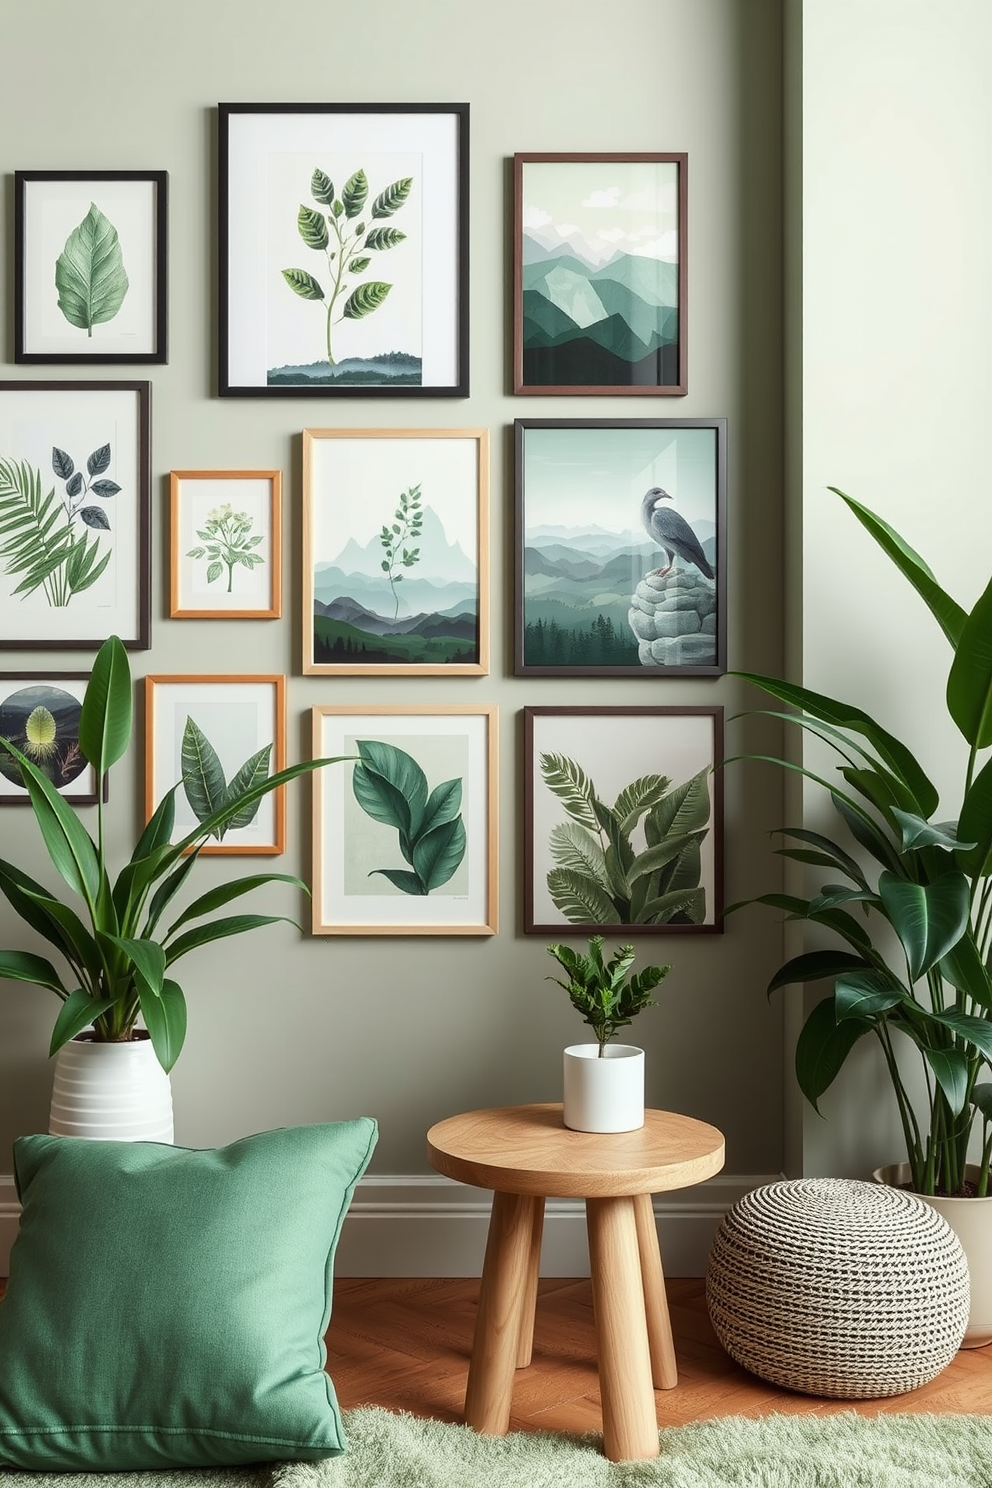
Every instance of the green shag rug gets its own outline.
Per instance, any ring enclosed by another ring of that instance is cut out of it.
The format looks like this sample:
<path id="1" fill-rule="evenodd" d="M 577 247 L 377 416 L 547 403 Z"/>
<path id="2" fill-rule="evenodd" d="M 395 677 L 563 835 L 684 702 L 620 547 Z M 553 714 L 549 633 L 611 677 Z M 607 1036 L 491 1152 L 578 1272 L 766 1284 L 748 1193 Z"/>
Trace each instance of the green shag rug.
<path id="1" fill-rule="evenodd" d="M 601 1456 L 598 1436 L 571 1437 L 555 1433 L 512 1433 L 504 1438 L 481 1437 L 465 1427 L 365 1407 L 344 1413 L 351 1449 L 346 1457 L 314 1463 L 288 1463 L 241 1469 L 184 1470 L 120 1474 L 29 1474 L 0 1471 L 0 1488 L 107 1488 L 992 1488 L 992 1416 L 893 1414 L 867 1418 L 848 1412 L 823 1417 L 774 1415 L 758 1420 L 733 1417 L 660 1431 L 661 1457 L 648 1462 L 609 1463 Z"/>

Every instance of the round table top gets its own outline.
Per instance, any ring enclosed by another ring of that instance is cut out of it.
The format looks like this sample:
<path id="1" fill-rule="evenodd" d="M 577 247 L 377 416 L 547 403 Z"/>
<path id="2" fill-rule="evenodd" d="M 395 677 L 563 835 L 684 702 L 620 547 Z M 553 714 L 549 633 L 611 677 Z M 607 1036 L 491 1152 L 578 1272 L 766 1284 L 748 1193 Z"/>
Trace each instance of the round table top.
<path id="1" fill-rule="evenodd" d="M 604 1134 L 573 1131 L 563 1125 L 561 1103 L 488 1108 L 452 1116 L 433 1125 L 427 1135 L 429 1163 L 444 1175 L 475 1186 L 504 1192 L 549 1197 L 608 1197 L 660 1192 L 690 1186 L 720 1171 L 724 1162 L 724 1137 L 718 1129 L 694 1118 L 666 1111 L 647 1109 L 643 1128 L 628 1132 Z"/>

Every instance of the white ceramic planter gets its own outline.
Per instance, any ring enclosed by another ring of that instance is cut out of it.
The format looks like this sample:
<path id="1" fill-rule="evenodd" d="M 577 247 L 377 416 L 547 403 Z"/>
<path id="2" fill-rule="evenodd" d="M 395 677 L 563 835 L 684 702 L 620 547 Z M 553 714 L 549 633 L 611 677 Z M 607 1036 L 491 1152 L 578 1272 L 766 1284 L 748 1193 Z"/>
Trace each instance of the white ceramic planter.
<path id="1" fill-rule="evenodd" d="M 172 1098 L 169 1077 L 159 1064 L 148 1037 L 121 1043 L 103 1043 L 80 1037 L 63 1046 L 56 1055 L 49 1132 L 54 1135 L 103 1140 L 143 1140 L 172 1143 L 174 1139 Z"/>
<path id="2" fill-rule="evenodd" d="M 992 1196 L 981 1198 L 959 1198 L 914 1194 L 917 1199 L 933 1208 L 945 1218 L 960 1240 L 968 1264 L 971 1287 L 971 1301 L 968 1324 L 961 1344 L 961 1348 L 980 1348 L 992 1343 Z M 909 1163 L 899 1163 L 876 1169 L 872 1175 L 877 1181 L 900 1187 L 911 1180 L 911 1171 Z M 975 1178 L 978 1172 L 969 1166 L 966 1171 L 968 1177 Z"/>
<path id="3" fill-rule="evenodd" d="M 597 1043 L 570 1046 L 564 1050 L 563 1083 L 563 1117 L 565 1126 L 573 1130 L 604 1133 L 636 1130 L 644 1125 L 644 1050 L 634 1046 L 611 1044 L 606 1046 L 603 1059 L 598 1057 L 599 1047 Z"/>

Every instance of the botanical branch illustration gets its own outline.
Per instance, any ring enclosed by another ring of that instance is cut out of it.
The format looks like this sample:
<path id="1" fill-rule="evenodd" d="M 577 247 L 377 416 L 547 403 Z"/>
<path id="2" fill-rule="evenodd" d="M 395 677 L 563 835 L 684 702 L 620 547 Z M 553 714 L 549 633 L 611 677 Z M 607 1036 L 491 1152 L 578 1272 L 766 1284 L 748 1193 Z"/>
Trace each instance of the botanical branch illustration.
<path id="1" fill-rule="evenodd" d="M 181 748 L 181 761 L 184 789 L 189 804 L 197 819 L 201 823 L 223 806 L 238 799 L 242 794 L 258 785 L 268 777 L 272 744 L 265 746 L 252 755 L 228 783 L 218 755 L 192 717 L 187 716 Z M 247 827 L 254 819 L 261 803 L 260 798 L 251 801 L 211 833 L 220 842 L 228 830 Z"/>
<path id="2" fill-rule="evenodd" d="M 640 777 L 620 792 L 612 808 L 600 799 L 590 778 L 577 762 L 561 754 L 542 753 L 539 765 L 546 785 L 559 799 L 571 821 L 553 827 L 548 846 L 556 866 L 546 874 L 547 886 L 553 902 L 566 919 L 575 924 L 646 924 L 701 923 L 705 916 L 705 890 L 700 885 L 700 844 L 707 832 L 710 810 L 707 766 L 688 781 L 671 789 L 670 778 L 656 774 Z M 644 850 L 634 848 L 631 835 L 643 818 Z"/>
<path id="3" fill-rule="evenodd" d="M 406 239 L 406 234 L 392 226 L 367 225 L 362 216 L 370 190 L 364 169 L 359 169 L 350 177 L 337 197 L 331 179 L 317 167 L 310 180 L 313 200 L 329 210 L 321 211 L 301 203 L 297 219 L 298 232 L 306 246 L 325 255 L 330 288 L 326 293 L 320 281 L 306 269 L 290 268 L 281 271 L 291 290 L 304 300 L 326 303 L 326 354 L 329 365 L 336 365 L 332 349 L 332 328 L 345 319 L 359 320 L 374 312 L 384 301 L 393 285 L 374 278 L 352 288 L 337 317 L 334 310 L 356 276 L 366 273 L 373 261 L 369 255 L 391 249 Z M 375 224 L 395 214 L 407 201 L 414 179 L 410 177 L 395 181 L 374 200 L 369 213 Z"/>
<path id="4" fill-rule="evenodd" d="M 59 296 L 58 306 L 69 323 L 87 332 L 91 338 L 93 325 L 112 320 L 120 309 L 129 287 L 117 230 L 95 204 L 91 203 L 88 214 L 70 234 L 56 263 L 55 281 Z"/>
<path id="5" fill-rule="evenodd" d="M 398 617 L 399 601 L 396 586 L 403 578 L 403 574 L 396 572 L 397 563 L 408 569 L 420 560 L 420 547 L 407 547 L 405 543 L 414 541 L 422 535 L 423 515 L 421 504 L 421 483 L 400 494 L 392 525 L 383 524 L 380 535 L 380 542 L 385 555 L 380 564 L 389 582 L 394 602 L 394 619 Z"/>
<path id="6" fill-rule="evenodd" d="M 360 761 L 353 770 L 353 792 L 361 808 L 374 820 L 397 829 L 401 854 L 411 868 L 377 868 L 369 874 L 381 874 L 406 894 L 425 896 L 451 879 L 465 856 L 467 836 L 461 815 L 462 781 L 456 777 L 444 782 L 428 794 L 428 779 L 413 756 L 383 741 L 357 741 Z"/>
<path id="7" fill-rule="evenodd" d="M 51 607 L 66 607 L 73 595 L 91 587 L 105 570 L 111 558 L 111 549 L 101 555 L 100 538 L 88 539 L 85 529 L 76 537 L 75 526 L 77 518 L 85 527 L 110 532 L 111 524 L 103 507 L 84 503 L 87 497 L 110 498 L 122 490 L 112 479 L 99 479 L 111 464 L 111 447 L 108 443 L 95 450 L 87 460 L 87 474 L 76 470 L 70 454 L 55 446 L 51 457 L 55 474 L 65 484 L 61 501 L 57 501 L 54 487 L 44 496 L 40 471 L 27 463 L 0 459 L 0 552 L 6 574 L 23 576 L 12 593 L 26 596 L 42 588 Z"/>
<path id="8" fill-rule="evenodd" d="M 208 512 L 204 528 L 196 531 L 203 544 L 187 551 L 186 556 L 197 559 L 207 558 L 208 562 L 206 577 L 208 583 L 214 582 L 227 569 L 227 593 L 232 593 L 234 569 L 240 565 L 250 571 L 266 562 L 262 556 L 252 551 L 264 541 L 261 535 L 248 537 L 254 520 L 244 511 L 235 512 L 229 502 Z"/>

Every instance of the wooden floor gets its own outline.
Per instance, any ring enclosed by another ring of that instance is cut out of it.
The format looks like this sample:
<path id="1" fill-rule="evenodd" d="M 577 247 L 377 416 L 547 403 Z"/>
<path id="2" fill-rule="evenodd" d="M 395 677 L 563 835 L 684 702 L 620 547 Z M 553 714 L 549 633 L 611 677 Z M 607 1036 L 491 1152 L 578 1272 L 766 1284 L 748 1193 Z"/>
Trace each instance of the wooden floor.
<path id="1" fill-rule="evenodd" d="M 327 1336 L 328 1366 L 343 1408 L 369 1403 L 448 1421 L 460 1420 L 479 1288 L 478 1280 L 338 1278 L 335 1285 L 333 1319 Z M 937 1380 L 911 1393 L 861 1404 L 796 1394 L 770 1386 L 736 1366 L 718 1345 L 707 1318 L 702 1280 L 674 1280 L 667 1283 L 679 1370 L 677 1388 L 655 1393 L 659 1425 L 676 1425 L 733 1414 L 755 1417 L 779 1411 L 824 1414 L 853 1409 L 870 1416 L 881 1412 L 992 1413 L 992 1348 L 960 1351 Z M 599 1431 L 601 1424 L 590 1285 L 587 1279 L 541 1281 L 532 1365 L 517 1372 L 511 1429 L 548 1429 L 574 1432 Z"/>

